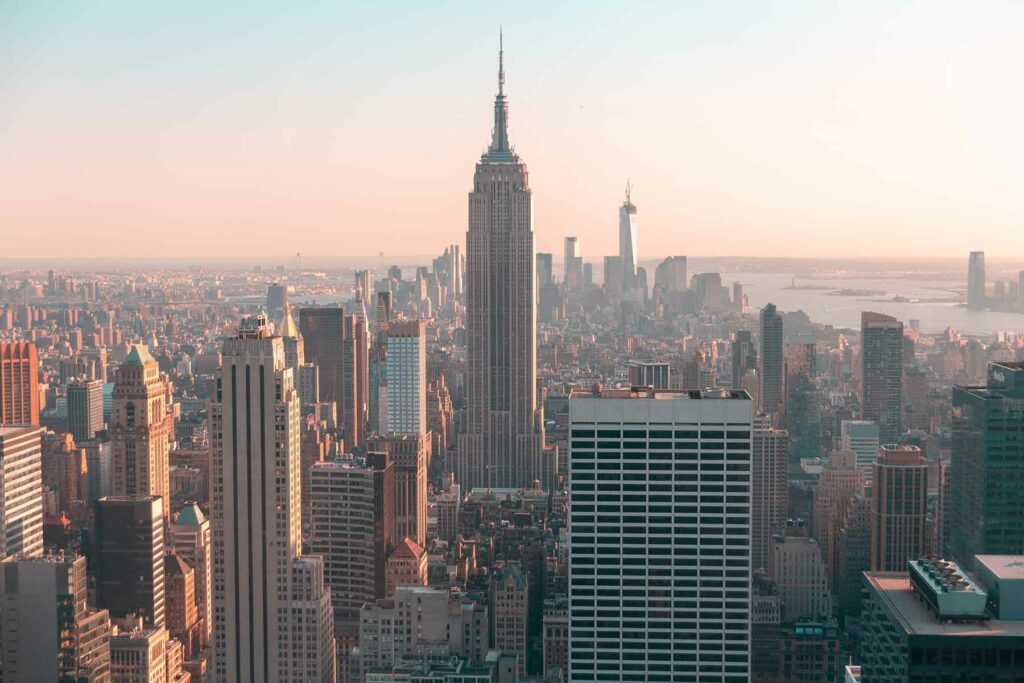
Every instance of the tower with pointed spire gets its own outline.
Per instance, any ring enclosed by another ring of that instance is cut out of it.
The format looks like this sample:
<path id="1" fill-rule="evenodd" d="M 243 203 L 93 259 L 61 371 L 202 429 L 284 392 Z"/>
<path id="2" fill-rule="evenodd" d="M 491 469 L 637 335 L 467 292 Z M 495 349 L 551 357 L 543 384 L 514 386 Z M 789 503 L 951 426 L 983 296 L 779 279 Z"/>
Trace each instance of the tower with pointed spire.
<path id="1" fill-rule="evenodd" d="M 623 285 L 623 292 L 628 293 L 635 288 L 637 272 L 637 224 L 636 220 L 637 208 L 631 201 L 632 183 L 628 179 L 625 194 L 625 199 L 619 210 L 619 255 L 622 267 Z"/>
<path id="2" fill-rule="evenodd" d="M 542 477 L 543 418 L 536 401 L 536 359 L 535 262 L 532 220 L 532 199 L 527 169 L 510 144 L 508 106 L 505 85 L 503 37 L 499 37 L 498 91 L 494 102 L 494 123 L 490 145 L 476 165 L 473 188 L 469 195 L 465 285 L 467 348 L 467 433 L 460 435 L 454 472 L 462 487 L 526 487 Z"/>

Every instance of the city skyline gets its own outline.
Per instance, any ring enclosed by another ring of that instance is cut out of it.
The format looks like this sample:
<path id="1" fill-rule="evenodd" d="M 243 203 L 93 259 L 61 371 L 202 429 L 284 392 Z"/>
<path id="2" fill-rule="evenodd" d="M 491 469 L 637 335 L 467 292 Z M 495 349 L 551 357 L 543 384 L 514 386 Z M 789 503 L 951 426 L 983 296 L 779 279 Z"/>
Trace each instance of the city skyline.
<path id="1" fill-rule="evenodd" d="M 467 160 L 480 152 L 483 106 L 476 94 L 489 80 L 497 24 L 504 21 L 521 130 L 519 148 L 530 156 L 537 194 L 537 251 L 557 252 L 565 234 L 581 235 L 585 258 L 617 253 L 613 211 L 627 176 L 636 182 L 635 200 L 645 218 L 641 242 L 668 253 L 778 255 L 788 239 L 800 239 L 804 256 L 875 255 L 897 251 L 946 256 L 973 249 L 1024 254 L 1015 194 L 1017 149 L 1012 127 L 1024 100 L 1001 85 L 1024 73 L 1024 56 L 1012 41 L 1024 19 L 1002 3 L 963 17 L 949 5 L 902 4 L 785 10 L 701 4 L 630 11 L 598 4 L 585 14 L 550 7 L 543 23 L 472 10 L 446 8 L 385 21 L 375 9 L 322 7 L 301 12 L 207 10 L 198 24 L 189 6 L 131 11 L 115 4 L 83 13 L 51 13 L 38 8 L 11 8 L 6 23 L 21 29 L 6 51 L 11 75 L 0 91 L 17 104 L 0 115 L 0 141 L 10 152 L 0 166 L 10 180 L 0 192 L 0 221 L 16 228 L 5 249 L 7 257 L 35 258 L 34 239 L 49 239 L 53 256 L 185 256 L 198 250 L 249 258 L 273 255 L 261 243 L 284 231 L 297 236 L 280 255 L 374 256 L 381 230 L 401 244 L 458 242 Z M 62 101 L 77 101 L 76 118 L 69 123 Z M 408 101 L 416 102 L 417 117 L 407 116 Z M 396 204 L 397 180 L 407 201 Z"/>

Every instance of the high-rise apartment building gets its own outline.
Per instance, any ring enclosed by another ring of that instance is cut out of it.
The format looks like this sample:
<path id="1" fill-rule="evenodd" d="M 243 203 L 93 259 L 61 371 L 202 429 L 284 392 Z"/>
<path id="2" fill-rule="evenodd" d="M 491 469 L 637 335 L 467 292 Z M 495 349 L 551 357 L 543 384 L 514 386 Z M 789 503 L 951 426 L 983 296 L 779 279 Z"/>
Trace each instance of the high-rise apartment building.
<path id="1" fill-rule="evenodd" d="M 910 445 L 883 445 L 875 463 L 871 492 L 871 518 L 872 522 L 870 567 L 872 571 L 899 571 L 906 567 L 908 561 L 922 557 L 930 551 L 926 526 L 927 508 L 927 463 L 919 447 Z"/>
<path id="2" fill-rule="evenodd" d="M 968 308 L 976 310 L 984 309 L 987 304 L 985 257 L 984 251 L 974 251 L 969 254 L 967 285 L 967 304 Z"/>
<path id="3" fill-rule="evenodd" d="M 760 311 L 760 338 L 759 369 L 760 383 L 759 398 L 760 402 L 759 411 L 770 415 L 779 414 L 783 401 L 784 360 L 783 347 L 783 333 L 782 318 L 774 304 L 769 303 Z"/>
<path id="4" fill-rule="evenodd" d="M 731 342 L 730 352 L 731 368 L 731 386 L 735 389 L 741 389 L 743 379 L 748 371 L 757 369 L 757 356 L 750 330 L 740 330 L 735 333 L 734 338 Z"/>
<path id="5" fill-rule="evenodd" d="M 863 473 L 866 485 L 870 485 L 873 475 L 873 467 L 878 455 L 881 442 L 879 427 L 877 423 L 871 421 L 855 420 L 842 420 L 840 424 L 840 450 L 856 453 L 857 468 Z"/>
<path id="6" fill-rule="evenodd" d="M 631 184 L 627 183 L 625 199 L 619 210 L 619 256 L 622 269 L 622 289 L 627 292 L 635 287 L 636 281 L 638 260 L 637 251 L 637 206 L 631 202 Z"/>
<path id="7" fill-rule="evenodd" d="M 467 399 L 466 433 L 459 436 L 456 470 L 457 481 L 465 487 L 525 487 L 542 478 L 543 416 L 537 405 L 536 368 L 536 285 L 531 193 L 526 166 L 511 147 L 508 132 L 508 103 L 504 87 L 503 51 L 499 56 L 498 92 L 494 106 L 494 123 L 491 144 L 476 166 L 473 189 L 469 196 L 469 227 L 467 231 L 466 316 L 467 357 L 466 370 Z"/>
<path id="8" fill-rule="evenodd" d="M 0 426 L 39 425 L 38 351 L 34 343 L 22 342 L 0 342 Z"/>
<path id="9" fill-rule="evenodd" d="M 135 496 L 131 497 L 106 497 L 97 501 L 95 512 L 95 534 L 93 555 L 96 577 L 96 599 L 99 606 L 109 611 L 112 619 L 133 619 L 140 615 L 148 628 L 166 626 L 165 543 L 164 499 L 157 496 Z"/>
<path id="10" fill-rule="evenodd" d="M 273 336 L 265 316 L 242 318 L 237 335 L 224 341 L 221 373 L 210 408 L 212 449 L 212 521 L 214 632 L 213 680 L 222 683 L 241 681 L 263 683 L 284 680 L 334 680 L 333 629 L 326 606 L 329 594 L 322 585 L 322 560 L 301 557 L 300 404 L 291 369 L 286 366 L 282 338 Z"/>
<path id="11" fill-rule="evenodd" d="M 554 284 L 553 275 L 553 253 L 544 253 L 538 252 L 536 255 L 536 264 L 538 288 L 542 288 L 546 286 L 550 286 Z"/>
<path id="12" fill-rule="evenodd" d="M 424 320 L 396 321 L 389 324 L 387 334 L 387 417 L 386 434 L 422 436 L 426 431 L 426 325 Z"/>
<path id="13" fill-rule="evenodd" d="M 773 428 L 768 418 L 762 415 L 755 418 L 752 432 L 751 483 L 751 569 L 767 571 L 769 567 L 773 536 L 784 531 L 787 518 L 788 484 L 787 470 L 789 437 L 785 430 Z"/>
<path id="14" fill-rule="evenodd" d="M 896 443 L 902 436 L 903 323 L 892 317 L 877 313 L 863 312 L 861 318 L 861 389 L 862 395 L 861 418 L 878 424 L 882 443 Z"/>
<path id="15" fill-rule="evenodd" d="M 68 427 L 76 442 L 84 441 L 93 439 L 104 427 L 103 394 L 103 380 L 88 380 L 74 381 L 68 384 L 67 391 Z"/>
<path id="16" fill-rule="evenodd" d="M 41 554 L 43 550 L 43 502 L 41 452 L 41 430 L 38 426 L 12 427 L 0 427 L 0 527 L 0 558 L 13 557 L 31 557 Z"/>
<path id="17" fill-rule="evenodd" d="M 396 543 L 408 538 L 422 546 L 426 546 L 427 518 L 427 468 L 431 453 L 432 442 L 428 434 L 376 437 L 370 440 L 370 451 L 386 451 L 394 468 L 394 518 Z"/>
<path id="18" fill-rule="evenodd" d="M 952 400 L 952 439 L 949 478 L 949 512 L 947 520 L 949 535 L 944 541 L 944 548 L 949 556 L 968 567 L 972 567 L 974 554 L 1024 554 L 1024 496 L 1020 487 L 1024 479 L 1024 433 L 1020 430 L 1024 421 L 1024 363 L 989 363 L 986 386 L 954 386 Z"/>
<path id="19" fill-rule="evenodd" d="M 569 681 L 664 681 L 698 679 L 743 683 L 750 678 L 751 524 L 751 401 L 745 393 L 720 390 L 685 392 L 606 390 L 596 394 L 573 394 L 570 400 L 570 600 Z"/>
<path id="20" fill-rule="evenodd" d="M 394 469 L 386 452 L 373 452 L 365 459 L 348 458 L 329 460 L 314 464 L 310 473 L 312 538 L 310 542 L 311 551 L 323 556 L 325 564 L 325 581 L 331 589 L 335 627 L 339 637 L 357 630 L 360 610 L 364 604 L 385 596 L 387 558 L 395 546 L 394 497 Z"/>
<path id="21" fill-rule="evenodd" d="M 0 655 L 4 680 L 22 683 L 51 683 L 55 681 L 84 681 L 90 683 L 110 683 L 110 621 L 106 610 L 90 610 L 87 605 L 86 557 L 73 555 L 42 555 L 23 559 L 9 558 L 0 563 Z"/>
<path id="22" fill-rule="evenodd" d="M 850 451 L 832 451 L 820 475 L 814 492 L 813 513 L 813 536 L 820 543 L 830 586 L 835 594 L 837 588 L 839 568 L 837 560 L 837 542 L 838 534 L 844 523 L 848 512 L 857 496 L 864 492 L 864 477 L 862 472 L 857 466 L 857 455 Z"/>
<path id="23" fill-rule="evenodd" d="M 161 375 L 158 363 L 150 354 L 144 345 L 134 345 L 116 374 L 113 392 L 113 411 L 110 431 L 112 447 L 113 477 L 112 488 L 114 496 L 159 496 L 164 498 L 163 510 L 165 515 L 170 513 L 169 444 L 174 435 L 174 414 L 167 380 Z"/>

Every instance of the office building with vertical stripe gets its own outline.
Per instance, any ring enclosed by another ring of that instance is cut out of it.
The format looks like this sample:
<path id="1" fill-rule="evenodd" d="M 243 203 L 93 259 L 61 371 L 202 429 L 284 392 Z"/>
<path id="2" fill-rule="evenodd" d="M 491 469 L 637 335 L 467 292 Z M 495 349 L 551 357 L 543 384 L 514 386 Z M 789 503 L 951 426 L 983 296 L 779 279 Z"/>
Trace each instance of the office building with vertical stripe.
<path id="1" fill-rule="evenodd" d="M 0 342 L 0 426 L 32 425 L 39 424 L 38 354 L 35 344 L 24 342 Z"/>
<path id="2" fill-rule="evenodd" d="M 334 680 L 333 624 L 307 624 L 308 619 L 329 620 L 329 591 L 322 586 L 322 570 L 308 566 L 322 562 L 319 557 L 301 558 L 300 406 L 291 369 L 287 367 L 282 339 L 273 335 L 264 315 L 242 319 L 237 335 L 224 341 L 221 374 L 211 406 L 212 469 L 212 520 L 214 631 L 213 680 L 222 683 Z M 309 638 L 311 632 L 323 637 Z"/>
<path id="3" fill-rule="evenodd" d="M 750 679 L 751 579 L 751 455 L 752 407 L 747 393 L 718 389 L 701 391 L 607 390 L 596 393 L 573 393 L 570 399 L 570 534 L 569 681 L 689 681 L 744 682 Z"/>
<path id="4" fill-rule="evenodd" d="M 8 557 L 31 557 L 41 554 L 43 550 L 43 521 L 41 431 L 39 427 L 0 427 L 0 524 L 2 528 L 0 535 L 0 559 Z"/>

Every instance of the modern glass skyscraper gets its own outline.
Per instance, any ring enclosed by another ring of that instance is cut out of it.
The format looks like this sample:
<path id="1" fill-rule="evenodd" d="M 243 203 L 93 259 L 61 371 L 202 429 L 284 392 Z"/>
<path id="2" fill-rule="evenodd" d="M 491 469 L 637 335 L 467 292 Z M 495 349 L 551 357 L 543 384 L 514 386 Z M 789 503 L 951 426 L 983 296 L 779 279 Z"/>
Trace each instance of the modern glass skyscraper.
<path id="1" fill-rule="evenodd" d="M 953 424 L 949 492 L 949 537 L 945 539 L 945 551 L 967 567 L 973 566 L 973 556 L 980 554 L 1018 555 L 1024 553 L 1024 498 L 1021 488 L 1024 483 L 1024 401 L 1024 363 L 989 363 L 987 387 L 954 386 L 952 400 Z"/>
<path id="2" fill-rule="evenodd" d="M 494 124 L 490 146 L 478 162 L 469 199 L 466 272 L 467 406 L 466 433 L 459 436 L 456 478 L 464 488 L 524 486 L 542 478 L 542 411 L 536 406 L 536 287 L 532 203 L 527 168 L 510 144 L 508 132 L 508 103 L 504 86 L 503 51 L 499 53 L 498 93 L 494 105 Z"/>
<path id="3" fill-rule="evenodd" d="M 897 443 L 902 435 L 902 382 L 903 360 L 903 323 L 893 317 L 873 312 L 862 312 L 861 345 L 862 397 L 861 416 L 863 420 L 869 420 L 878 423 L 881 443 Z"/>
<path id="4" fill-rule="evenodd" d="M 759 406 L 760 412 L 772 415 L 778 413 L 783 402 L 784 359 L 783 350 L 783 330 L 782 319 L 774 304 L 768 303 L 760 312 L 760 377 Z"/>
<path id="5" fill-rule="evenodd" d="M 751 580 L 751 453 L 752 405 L 746 392 L 712 389 L 697 393 L 624 389 L 572 395 L 570 402 L 570 597 L 569 682 L 702 680 L 741 683 L 750 678 Z"/>

